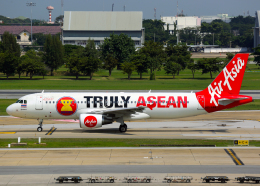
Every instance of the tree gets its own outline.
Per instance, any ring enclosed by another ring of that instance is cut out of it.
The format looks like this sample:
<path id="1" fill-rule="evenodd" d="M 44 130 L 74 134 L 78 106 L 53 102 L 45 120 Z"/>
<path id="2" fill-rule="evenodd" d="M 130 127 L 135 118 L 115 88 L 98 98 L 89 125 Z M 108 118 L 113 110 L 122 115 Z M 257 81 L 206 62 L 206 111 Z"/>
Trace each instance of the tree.
<path id="1" fill-rule="evenodd" d="M 220 34 L 219 39 L 220 43 L 221 41 L 222 46 L 229 47 L 230 45 L 231 38 L 231 34 L 227 32 L 222 31 Z"/>
<path id="2" fill-rule="evenodd" d="M 168 41 L 170 36 L 168 31 L 164 29 L 164 25 L 165 23 L 160 20 L 156 20 L 148 19 L 147 20 L 143 20 L 143 26 L 145 29 L 145 42 L 152 41 L 160 42 L 161 43 L 166 42 Z M 176 34 L 175 32 L 174 37 Z"/>
<path id="3" fill-rule="evenodd" d="M 226 57 L 223 61 L 223 67 L 224 67 L 231 61 L 234 56 L 234 54 L 232 53 L 226 53 Z"/>
<path id="4" fill-rule="evenodd" d="M 259 45 L 255 48 L 254 49 L 254 53 L 251 55 L 254 55 L 254 62 L 255 62 L 257 63 L 255 64 L 260 66 L 260 45 Z"/>
<path id="5" fill-rule="evenodd" d="M 55 23 L 56 24 L 57 24 L 61 22 L 63 22 L 64 17 L 65 16 L 61 15 L 57 17 L 56 16 Z"/>
<path id="6" fill-rule="evenodd" d="M 142 53 L 138 52 L 132 55 L 130 60 L 135 64 L 137 73 L 140 75 L 140 79 L 142 79 L 142 74 L 147 72 L 148 68 L 148 64 L 146 60 L 146 55 L 145 57 Z"/>
<path id="7" fill-rule="evenodd" d="M 36 52 L 33 50 L 28 50 L 25 55 L 21 57 L 21 66 L 24 72 L 30 74 L 30 79 L 32 79 L 33 75 L 37 73 L 41 73 L 41 71 L 45 68 L 44 64 L 41 60 L 40 56 L 38 56 Z"/>
<path id="8" fill-rule="evenodd" d="M 161 69 L 162 64 L 165 60 L 166 56 L 165 54 L 163 45 L 160 43 L 152 41 L 149 41 L 144 43 L 144 48 L 143 46 L 140 50 L 140 55 L 141 53 L 144 57 L 145 55 L 145 61 L 146 61 L 151 74 L 154 73 L 155 75 L 155 80 L 156 78 L 156 71 Z"/>
<path id="9" fill-rule="evenodd" d="M 118 61 L 114 58 L 112 54 L 108 54 L 105 58 L 104 61 L 103 68 L 109 71 L 109 76 L 111 76 L 112 71 L 116 66 L 118 63 Z"/>
<path id="10" fill-rule="evenodd" d="M 102 56 L 104 60 L 108 54 L 109 55 L 113 54 L 113 56 L 118 62 L 118 70 L 120 66 L 124 61 L 128 60 L 131 54 L 134 53 L 135 49 L 135 45 L 133 40 L 125 34 L 121 33 L 120 35 L 117 35 L 113 33 L 114 34 L 111 34 L 109 38 L 105 38 L 104 42 L 100 47 L 102 52 Z"/>
<path id="11" fill-rule="evenodd" d="M 91 80 L 93 76 L 93 73 L 98 71 L 101 66 L 101 61 L 99 58 L 99 53 L 97 49 L 95 48 L 95 44 L 93 40 L 88 40 L 88 42 L 85 48 L 83 47 L 79 47 L 73 50 L 72 51 L 69 56 L 66 60 L 66 67 L 70 69 L 69 70 L 70 72 L 75 74 L 77 79 L 81 72 L 85 75 L 89 75 Z"/>
<path id="12" fill-rule="evenodd" d="M 68 58 L 73 51 L 74 50 L 80 48 L 84 48 L 81 46 L 67 44 L 65 45 L 64 46 L 64 57 L 67 58 Z"/>
<path id="13" fill-rule="evenodd" d="M 96 49 L 94 41 L 89 39 L 84 50 L 83 55 L 82 62 L 81 73 L 82 71 L 85 75 L 89 75 L 90 76 L 90 80 L 92 80 L 93 74 L 93 73 L 98 71 L 101 67 L 101 62 L 99 54 L 99 51 Z"/>
<path id="14" fill-rule="evenodd" d="M 51 72 L 51 76 L 53 76 L 53 71 L 56 70 L 64 64 L 64 49 L 62 44 L 58 36 L 54 35 L 52 37 L 49 33 L 49 35 L 47 35 L 46 40 L 44 46 L 44 51 L 43 60 L 48 67 L 49 67 Z"/>
<path id="15" fill-rule="evenodd" d="M 82 63 L 81 70 L 85 75 L 89 75 L 90 76 L 90 80 L 92 80 L 93 74 L 93 73 L 98 71 L 101 67 L 101 60 L 97 58 L 91 57 L 86 57 L 82 58 Z"/>
<path id="16" fill-rule="evenodd" d="M 170 58 L 166 61 L 164 69 L 166 73 L 167 74 L 171 74 L 173 76 L 173 80 L 175 77 L 175 73 L 176 75 L 181 68 L 181 65 L 177 63 L 176 62 L 176 58 L 172 58 L 174 57 Z"/>
<path id="17" fill-rule="evenodd" d="M 180 44 L 176 45 L 168 45 L 165 50 L 166 54 L 167 54 L 168 58 L 171 58 L 182 67 L 178 70 L 177 74 L 179 74 L 180 70 L 184 70 L 185 69 L 187 64 L 190 60 L 191 59 L 191 55 L 189 51 L 188 50 L 188 46 L 185 44 Z"/>
<path id="18" fill-rule="evenodd" d="M 16 72 L 16 68 L 17 68 L 20 56 L 20 47 L 18 43 L 16 42 L 16 38 L 11 34 L 9 32 L 5 32 L 2 37 L 2 41 L 0 45 L 0 71 L 6 74 L 7 80 L 8 78 L 8 77 Z"/>
<path id="19" fill-rule="evenodd" d="M 34 41 L 35 41 L 33 44 L 33 45 L 38 46 L 43 46 L 45 42 L 46 38 L 46 35 L 42 33 L 34 33 L 32 36 Z M 31 34 L 29 37 L 29 40 L 31 40 Z"/>
<path id="20" fill-rule="evenodd" d="M 133 62 L 125 61 L 125 62 L 121 64 L 121 68 L 124 74 L 126 74 L 124 73 L 128 74 L 128 79 L 129 81 L 132 74 L 136 69 L 136 67 L 134 63 Z"/>
<path id="21" fill-rule="evenodd" d="M 72 73 L 76 75 L 76 79 L 78 79 L 78 77 L 81 71 L 83 65 L 81 64 L 83 63 L 82 56 L 84 48 L 82 47 L 83 48 L 78 48 L 74 50 L 70 53 L 70 55 L 66 60 L 66 67 L 69 68 L 70 73 Z"/>
<path id="22" fill-rule="evenodd" d="M 201 39 L 200 32 L 198 28 L 194 28 L 186 27 L 188 28 L 181 29 L 179 32 L 179 36 L 182 43 L 187 43 L 185 44 L 192 45 L 193 43 L 198 44 L 196 43 L 201 41 Z"/>
<path id="23" fill-rule="evenodd" d="M 20 57 L 20 48 L 19 44 L 18 44 L 15 36 L 8 32 L 4 32 L 3 36 L 2 37 L 1 47 L 0 52 L 3 51 L 1 52 L 6 52 L 13 53 L 15 57 Z"/>
<path id="24" fill-rule="evenodd" d="M 190 60 L 187 64 L 187 68 L 191 70 L 193 77 L 194 80 L 194 76 L 197 69 L 198 70 L 199 69 L 198 64 L 194 63 L 194 61 L 195 60 L 191 59 Z"/>
<path id="25" fill-rule="evenodd" d="M 202 69 L 202 74 L 206 73 L 210 73 L 211 80 L 212 78 L 212 73 L 220 72 L 219 71 L 220 66 L 220 62 L 219 58 L 205 58 L 198 60 L 198 62 L 197 63 L 199 68 Z"/>
<path id="26" fill-rule="evenodd" d="M 16 70 L 16 71 L 19 76 L 19 80 L 20 78 L 22 73 L 26 72 L 25 71 L 22 64 L 22 56 L 19 60 Z"/>

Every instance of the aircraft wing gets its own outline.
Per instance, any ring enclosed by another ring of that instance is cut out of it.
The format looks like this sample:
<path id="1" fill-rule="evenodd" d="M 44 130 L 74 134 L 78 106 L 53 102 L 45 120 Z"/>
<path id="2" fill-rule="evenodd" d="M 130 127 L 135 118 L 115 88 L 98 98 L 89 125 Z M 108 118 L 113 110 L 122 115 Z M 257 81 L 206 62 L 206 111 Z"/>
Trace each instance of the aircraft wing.
<path id="1" fill-rule="evenodd" d="M 227 98 L 219 99 L 218 102 L 220 105 L 224 105 L 225 106 L 232 103 L 236 101 L 244 100 L 245 99 L 249 99 L 246 97 L 241 97 L 239 98 L 233 98 L 235 99 Z"/>
<path id="2" fill-rule="evenodd" d="M 117 114 L 115 113 L 120 114 L 133 113 L 142 111 L 146 108 L 148 107 L 140 106 L 138 107 L 122 108 L 106 109 L 102 109 L 92 110 L 86 113 L 91 114 Z"/>

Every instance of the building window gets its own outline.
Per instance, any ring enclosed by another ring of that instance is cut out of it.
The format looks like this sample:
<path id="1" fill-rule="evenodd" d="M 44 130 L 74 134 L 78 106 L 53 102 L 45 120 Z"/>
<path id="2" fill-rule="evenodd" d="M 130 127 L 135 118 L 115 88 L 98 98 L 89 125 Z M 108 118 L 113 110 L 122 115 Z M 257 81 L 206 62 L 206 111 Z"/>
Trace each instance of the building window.
<path id="1" fill-rule="evenodd" d="M 139 44 L 140 42 L 139 41 L 135 41 L 135 45 L 141 45 Z"/>
<path id="2" fill-rule="evenodd" d="M 75 40 L 66 40 L 65 39 L 64 44 L 75 44 Z"/>
<path id="3" fill-rule="evenodd" d="M 94 41 L 95 45 L 98 46 L 100 45 L 100 41 Z"/>

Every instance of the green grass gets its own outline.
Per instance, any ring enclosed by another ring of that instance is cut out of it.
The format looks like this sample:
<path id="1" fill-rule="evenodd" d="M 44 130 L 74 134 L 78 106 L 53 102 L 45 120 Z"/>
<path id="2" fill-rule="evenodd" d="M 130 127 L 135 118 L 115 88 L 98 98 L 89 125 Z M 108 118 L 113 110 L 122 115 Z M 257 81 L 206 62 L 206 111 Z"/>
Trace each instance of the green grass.
<path id="1" fill-rule="evenodd" d="M 14 103 L 18 100 L 16 99 L 0 99 L 0 116 L 7 115 L 8 115 L 6 112 L 6 108 L 13 103 Z"/>
<path id="2" fill-rule="evenodd" d="M 42 139 L 42 143 L 46 143 L 46 145 L 42 145 L 36 144 L 38 139 L 24 138 L 20 141 L 23 143 L 27 143 L 27 146 L 11 147 L 14 148 L 25 148 L 23 147 L 30 148 L 69 148 L 92 147 L 140 147 L 140 145 L 170 145 L 185 145 L 189 146 L 196 145 L 215 145 L 219 147 L 225 147 L 234 145 L 232 140 L 211 140 L 189 139 L 112 139 L 108 138 L 104 139 L 97 139 L 73 138 L 75 139 L 67 138 L 50 138 Z M 17 139 L 0 139 L 0 148 L 4 148 L 8 146 L 8 144 L 17 142 Z M 250 146 L 260 146 L 260 141 L 250 141 Z"/>
<path id="3" fill-rule="evenodd" d="M 108 70 L 101 70 L 94 74 L 93 80 L 90 81 L 88 76 L 80 76 L 78 80 L 75 79 L 75 76 L 67 76 L 63 75 L 51 76 L 47 76 L 43 80 L 41 76 L 34 76 L 33 80 L 29 80 L 29 77 L 22 76 L 22 77 L 19 81 L 18 76 L 11 77 L 8 81 L 4 75 L 5 74 L 0 74 L 0 85 L 1 89 L 32 89 L 49 90 L 53 89 L 64 90 L 131 90 L 186 90 L 201 90 L 205 88 L 213 81 L 208 74 L 201 74 L 201 71 L 197 71 L 195 75 L 195 79 L 192 78 L 191 70 L 186 69 L 180 73 L 174 80 L 171 75 L 166 75 L 163 69 L 161 71 L 157 71 L 156 74 L 157 80 L 153 81 L 149 81 L 149 73 L 143 73 L 143 79 L 139 79 L 139 75 L 135 72 L 131 77 L 131 81 L 127 79 L 127 75 L 122 73 L 122 71 L 118 70 L 113 70 L 111 78 L 108 75 Z M 244 90 L 259 90 L 260 70 L 258 66 L 254 65 L 248 65 L 244 78 L 241 89 Z M 56 72 L 65 72 L 66 68 L 62 67 Z M 215 73 L 213 79 L 219 74 Z"/>
<path id="4" fill-rule="evenodd" d="M 226 110 L 260 110 L 260 100 L 253 100 L 255 101 L 244 105 L 243 105 L 229 109 Z M 17 99 L 0 99 L 0 116 L 4 116 L 9 114 L 6 113 L 6 108 L 13 103 L 17 101 Z"/>

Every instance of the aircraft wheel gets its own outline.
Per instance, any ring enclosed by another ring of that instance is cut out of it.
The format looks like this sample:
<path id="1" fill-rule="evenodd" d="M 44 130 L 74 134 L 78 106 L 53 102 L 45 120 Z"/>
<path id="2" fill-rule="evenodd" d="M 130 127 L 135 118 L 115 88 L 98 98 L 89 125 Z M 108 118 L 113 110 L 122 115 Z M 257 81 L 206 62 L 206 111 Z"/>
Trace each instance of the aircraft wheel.
<path id="1" fill-rule="evenodd" d="M 123 133 L 127 131 L 127 125 L 125 123 L 124 125 L 120 125 L 119 130 L 122 134 Z"/>
<path id="2" fill-rule="evenodd" d="M 39 132 L 41 132 L 43 130 L 42 127 L 38 127 L 37 130 Z"/>

